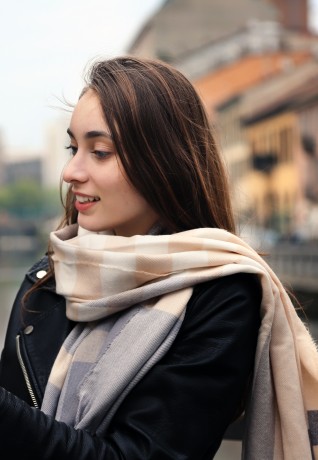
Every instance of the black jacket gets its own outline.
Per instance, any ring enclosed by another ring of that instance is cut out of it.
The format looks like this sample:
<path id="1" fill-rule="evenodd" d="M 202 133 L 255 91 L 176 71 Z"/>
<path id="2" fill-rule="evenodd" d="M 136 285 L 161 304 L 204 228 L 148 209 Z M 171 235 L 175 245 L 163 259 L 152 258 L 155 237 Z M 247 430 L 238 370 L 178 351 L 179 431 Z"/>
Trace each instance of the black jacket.
<path id="1" fill-rule="evenodd" d="M 30 270 L 20 288 L 12 310 L 0 365 L 0 385 L 5 389 L 0 389 L 0 456 L 2 460 L 16 458 L 38 460 L 52 459 L 156 460 L 211 460 L 218 448 L 227 427 L 241 410 L 252 371 L 260 318 L 259 310 L 261 295 L 260 282 L 251 274 L 238 274 L 197 285 L 188 304 L 184 321 L 174 343 L 166 354 L 129 393 L 115 414 L 103 438 L 94 436 L 84 430 L 77 430 L 44 414 L 33 405 L 40 407 L 48 377 L 59 348 L 73 325 L 65 316 L 65 303 L 63 298 L 56 294 L 53 281 L 33 293 L 24 309 L 20 306 L 22 296 L 34 283 L 39 270 L 48 269 L 45 257 Z"/>

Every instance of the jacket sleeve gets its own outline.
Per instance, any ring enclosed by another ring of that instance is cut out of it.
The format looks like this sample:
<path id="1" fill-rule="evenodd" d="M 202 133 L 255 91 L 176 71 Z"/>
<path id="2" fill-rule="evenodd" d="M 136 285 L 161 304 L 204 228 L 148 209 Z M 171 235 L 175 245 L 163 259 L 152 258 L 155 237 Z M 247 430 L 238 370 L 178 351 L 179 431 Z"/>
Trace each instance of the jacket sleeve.
<path id="1" fill-rule="evenodd" d="M 111 460 L 210 460 L 218 449 L 226 428 L 239 415 L 252 372 L 260 319 L 259 309 L 261 300 L 261 289 L 258 281 L 253 275 L 239 274 L 219 279 L 196 287 L 188 305 L 185 319 L 175 341 L 168 352 L 132 390 L 122 403 L 103 437 L 96 437 L 83 430 L 76 430 L 45 415 L 5 390 L 0 390 L 0 452 L 9 452 L 7 458 L 57 459 L 84 460 L 88 459 Z"/>

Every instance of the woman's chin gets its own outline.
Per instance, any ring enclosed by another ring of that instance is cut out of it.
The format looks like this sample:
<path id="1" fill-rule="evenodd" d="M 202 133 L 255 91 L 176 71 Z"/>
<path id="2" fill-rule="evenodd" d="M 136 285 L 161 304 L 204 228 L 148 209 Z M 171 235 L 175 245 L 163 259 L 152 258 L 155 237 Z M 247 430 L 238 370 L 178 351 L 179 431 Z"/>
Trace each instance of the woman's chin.
<path id="1" fill-rule="evenodd" d="M 99 225 L 96 223 L 84 221 L 86 220 L 78 218 L 78 223 L 80 227 L 88 231 L 96 233 L 107 233 L 111 232 L 114 233 L 112 229 L 110 228 L 105 228 L 105 226 Z"/>

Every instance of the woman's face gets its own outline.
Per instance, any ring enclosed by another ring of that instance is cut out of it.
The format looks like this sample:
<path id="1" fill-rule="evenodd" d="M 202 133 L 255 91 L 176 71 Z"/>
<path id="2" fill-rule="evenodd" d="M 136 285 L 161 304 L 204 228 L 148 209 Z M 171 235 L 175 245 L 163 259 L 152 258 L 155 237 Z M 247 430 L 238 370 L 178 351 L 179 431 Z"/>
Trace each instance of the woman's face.
<path id="1" fill-rule="evenodd" d="M 113 229 L 116 235 L 125 236 L 131 236 L 137 234 L 145 234 L 154 224 L 158 220 L 158 216 L 146 201 L 127 179 L 114 145 L 110 131 L 104 119 L 99 99 L 94 90 L 88 90 L 80 99 L 73 112 L 69 129 L 70 143 L 69 147 L 72 157 L 63 171 L 63 179 L 72 185 L 72 190 L 76 198 L 75 206 L 78 211 L 78 222 L 80 226 L 90 231 L 99 232 Z"/>

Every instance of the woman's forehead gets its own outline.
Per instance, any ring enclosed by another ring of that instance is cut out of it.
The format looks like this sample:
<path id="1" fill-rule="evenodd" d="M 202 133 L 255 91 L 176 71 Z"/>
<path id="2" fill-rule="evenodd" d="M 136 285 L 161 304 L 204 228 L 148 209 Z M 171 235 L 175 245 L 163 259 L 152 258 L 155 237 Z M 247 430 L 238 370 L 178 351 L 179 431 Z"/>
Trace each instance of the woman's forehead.
<path id="1" fill-rule="evenodd" d="M 101 104 L 98 96 L 95 91 L 88 89 L 81 97 L 78 101 L 73 111 L 68 132 L 71 136 L 72 133 L 75 138 L 77 133 L 81 134 L 96 131 L 103 132 L 106 136 L 111 137 L 111 132 L 106 122 Z"/>

